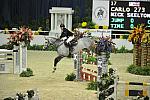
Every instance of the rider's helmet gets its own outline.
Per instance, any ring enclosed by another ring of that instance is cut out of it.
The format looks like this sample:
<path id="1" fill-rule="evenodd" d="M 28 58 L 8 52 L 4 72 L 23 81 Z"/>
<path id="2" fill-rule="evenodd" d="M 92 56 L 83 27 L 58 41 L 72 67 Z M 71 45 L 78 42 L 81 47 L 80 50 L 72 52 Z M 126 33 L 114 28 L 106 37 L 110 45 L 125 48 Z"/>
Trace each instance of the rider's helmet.
<path id="1" fill-rule="evenodd" d="M 65 25 L 64 24 L 60 24 L 60 27 L 65 27 Z"/>

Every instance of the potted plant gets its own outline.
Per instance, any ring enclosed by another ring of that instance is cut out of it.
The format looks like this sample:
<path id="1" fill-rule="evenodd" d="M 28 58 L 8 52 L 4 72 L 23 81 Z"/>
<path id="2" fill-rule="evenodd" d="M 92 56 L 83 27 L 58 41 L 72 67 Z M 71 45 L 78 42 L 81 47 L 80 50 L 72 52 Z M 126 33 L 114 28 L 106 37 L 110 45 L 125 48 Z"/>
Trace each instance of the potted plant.
<path id="1" fill-rule="evenodd" d="M 17 30 L 11 33 L 9 39 L 8 37 L 9 41 L 8 44 L 18 46 L 20 46 L 18 45 L 22 43 L 23 46 L 26 46 L 30 44 L 30 42 L 33 38 L 33 34 L 31 29 L 25 26 L 24 26 L 19 29 L 21 30 Z"/>

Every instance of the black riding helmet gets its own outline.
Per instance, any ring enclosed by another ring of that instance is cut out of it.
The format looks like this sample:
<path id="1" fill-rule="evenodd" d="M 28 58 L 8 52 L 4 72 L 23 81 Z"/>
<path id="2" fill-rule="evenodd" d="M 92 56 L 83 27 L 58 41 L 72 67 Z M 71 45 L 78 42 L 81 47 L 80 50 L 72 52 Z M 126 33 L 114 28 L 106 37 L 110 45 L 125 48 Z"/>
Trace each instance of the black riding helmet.
<path id="1" fill-rule="evenodd" d="M 64 24 L 60 24 L 60 27 L 65 27 L 65 25 Z"/>

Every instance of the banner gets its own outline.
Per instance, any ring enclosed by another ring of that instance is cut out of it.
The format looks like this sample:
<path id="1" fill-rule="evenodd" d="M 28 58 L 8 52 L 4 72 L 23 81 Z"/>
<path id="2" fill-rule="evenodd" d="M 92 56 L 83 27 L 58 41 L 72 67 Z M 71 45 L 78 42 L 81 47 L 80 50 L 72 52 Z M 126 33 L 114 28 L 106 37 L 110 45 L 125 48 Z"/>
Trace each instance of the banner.
<path id="1" fill-rule="evenodd" d="M 86 32 L 88 33 L 86 34 L 91 33 L 91 36 L 99 37 L 103 37 L 101 36 L 105 37 L 109 37 L 107 36 L 111 37 L 111 30 L 101 29 L 79 29 L 80 32 Z"/>
<path id="2" fill-rule="evenodd" d="M 100 26 L 109 26 L 109 1 L 94 0 L 93 1 L 93 6 L 92 17 L 92 21 Z"/>

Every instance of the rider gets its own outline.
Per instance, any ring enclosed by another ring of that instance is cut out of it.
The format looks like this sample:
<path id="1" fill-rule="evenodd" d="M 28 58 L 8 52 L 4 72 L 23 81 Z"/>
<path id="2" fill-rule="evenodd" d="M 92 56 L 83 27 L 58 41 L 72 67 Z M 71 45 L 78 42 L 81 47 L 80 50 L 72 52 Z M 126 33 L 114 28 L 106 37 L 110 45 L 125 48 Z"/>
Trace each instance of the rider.
<path id="1" fill-rule="evenodd" d="M 70 51 L 73 49 L 70 42 L 72 42 L 70 41 L 74 39 L 74 34 L 70 31 L 67 29 L 66 29 L 64 24 L 60 24 L 61 32 L 60 39 L 65 40 L 67 41 L 64 42 L 66 46 L 67 45 L 69 47 Z"/>

